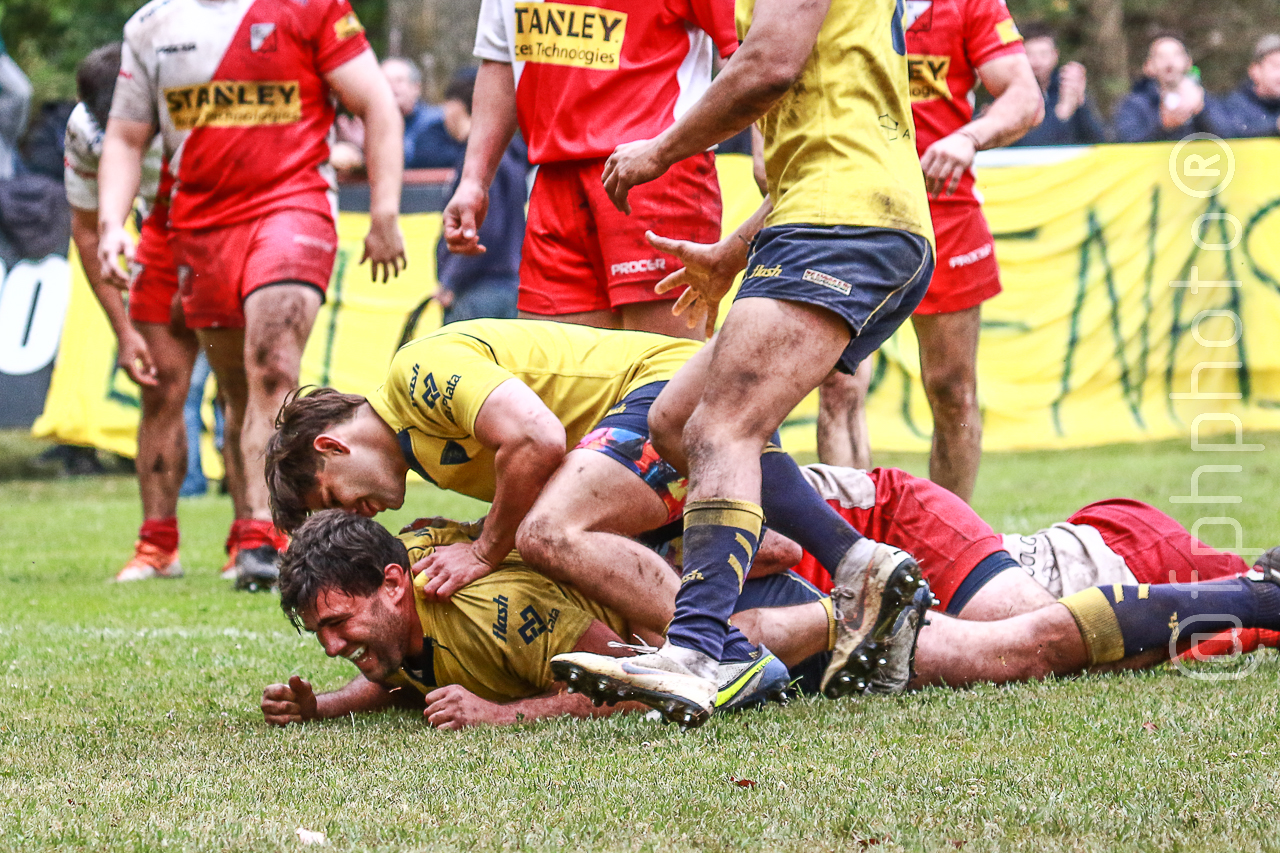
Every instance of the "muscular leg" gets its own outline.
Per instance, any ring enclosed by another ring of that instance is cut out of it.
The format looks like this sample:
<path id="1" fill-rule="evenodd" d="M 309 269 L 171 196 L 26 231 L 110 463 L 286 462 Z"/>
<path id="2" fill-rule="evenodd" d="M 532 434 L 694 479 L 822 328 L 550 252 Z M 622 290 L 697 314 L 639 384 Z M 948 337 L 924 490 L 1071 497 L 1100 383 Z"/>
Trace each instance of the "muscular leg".
<path id="1" fill-rule="evenodd" d="M 141 415 L 138 431 L 138 453 L 136 465 L 145 520 L 174 518 L 176 514 L 179 491 L 186 472 L 186 437 L 182 413 L 196 352 L 195 336 L 180 325 L 157 323 L 135 323 L 135 327 L 145 340 L 157 372 L 155 386 L 141 386 Z"/>
<path id="2" fill-rule="evenodd" d="M 978 405 L 976 364 L 980 319 L 980 306 L 958 312 L 928 315 L 914 315 L 912 319 L 919 342 L 922 382 L 933 414 L 934 428 L 930 462 L 930 478 L 956 494 L 967 502 L 971 500 L 981 457 L 981 413 Z"/>
<path id="3" fill-rule="evenodd" d="M 1008 569 L 996 575 L 979 589 L 960 611 L 958 618 L 969 621 L 992 622 L 1026 614 L 1054 604 L 1057 599 L 1021 569 Z"/>
<path id="4" fill-rule="evenodd" d="M 697 576 L 682 585 L 667 643 L 697 652 L 711 660 L 719 660 L 725 627 L 759 539 L 761 470 L 758 460 L 770 437 L 793 407 L 828 374 L 849 342 L 850 332 L 843 318 L 812 306 L 760 298 L 737 300 L 715 342 L 701 399 L 685 426 L 683 442 L 691 473 L 689 504 L 686 510 L 685 577 Z"/>
<path id="5" fill-rule="evenodd" d="M 570 583 L 583 594 L 619 612 L 645 641 L 660 645 L 663 632 L 672 615 L 679 578 L 671 566 L 655 552 L 627 537 L 655 529 L 667 522 L 668 509 L 653 490 L 618 461 L 594 450 L 580 449 L 570 452 L 544 489 L 517 532 L 517 548 L 526 561 L 551 579 Z"/>
<path id="6" fill-rule="evenodd" d="M 824 464 L 868 470 L 873 466 L 866 418 L 865 403 L 871 379 L 871 359 L 864 359 L 852 375 L 834 371 L 819 388 L 819 407 L 817 427 L 817 449 L 819 460 Z"/>
<path id="7" fill-rule="evenodd" d="M 240 444 L 245 474 L 245 494 L 251 518 L 270 521 L 271 517 L 268 493 L 263 471 L 266 444 L 274 431 L 274 421 L 288 392 L 297 387 L 302 354 L 322 300 L 321 294 L 313 286 L 297 283 L 282 283 L 259 288 L 245 298 L 244 367 L 247 384 L 247 396 Z"/>
<path id="8" fill-rule="evenodd" d="M 816 654 L 829 650 L 829 614 L 822 601 L 808 603 L 783 607 L 762 607 L 740 612 L 731 617 L 731 623 L 740 630 L 755 644 L 764 645 L 790 668 Z"/>
<path id="9" fill-rule="evenodd" d="M 201 349 L 205 352 L 218 383 L 219 392 L 224 402 L 224 436 L 223 457 L 228 486 L 232 499 L 235 520 L 250 518 L 250 510 L 244 491 L 245 470 L 241 444 L 241 437 L 248 392 L 244 365 L 245 335 L 242 329 L 199 329 L 197 334 Z"/>

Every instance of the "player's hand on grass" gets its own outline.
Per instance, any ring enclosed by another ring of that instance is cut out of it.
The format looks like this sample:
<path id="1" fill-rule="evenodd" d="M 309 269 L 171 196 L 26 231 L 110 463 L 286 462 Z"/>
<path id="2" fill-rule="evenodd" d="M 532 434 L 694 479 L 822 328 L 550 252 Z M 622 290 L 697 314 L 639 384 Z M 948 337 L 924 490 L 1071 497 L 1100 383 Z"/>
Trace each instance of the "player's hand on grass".
<path id="1" fill-rule="evenodd" d="M 318 718 L 317 702 L 315 694 L 309 682 L 297 676 L 292 676 L 287 684 L 274 684 L 264 688 L 261 706 L 265 721 L 269 724 L 284 727 L 291 723 L 299 724 Z"/>
<path id="2" fill-rule="evenodd" d="M 371 279 L 376 282 L 381 271 L 383 284 L 407 267 L 407 261 L 403 239 L 398 223 L 398 216 L 392 215 L 374 215 L 371 219 L 370 229 L 364 241 L 364 252 L 359 263 L 369 261 L 371 266 Z"/>
<path id="3" fill-rule="evenodd" d="M 129 328 L 119 336 L 117 363 L 133 381 L 142 386 L 156 386 L 158 382 L 157 369 L 151 357 L 146 341 L 136 330 Z"/>
<path id="4" fill-rule="evenodd" d="M 932 196 L 950 195 L 956 191 L 966 171 L 971 167 L 976 154 L 976 144 L 967 134 L 957 132 L 942 138 L 930 146 L 921 157 L 921 166 L 924 173 L 927 191 Z"/>
<path id="5" fill-rule="evenodd" d="M 497 725 L 515 722 L 515 717 L 502 705 L 484 700 L 459 685 L 448 685 L 428 693 L 425 698 L 424 719 L 435 728 L 455 731 L 470 726 L 485 724 Z"/>
<path id="6" fill-rule="evenodd" d="M 484 561 L 476 549 L 475 543 L 459 543 L 435 549 L 431 554 L 414 564 L 412 570 L 415 575 L 424 572 L 431 578 L 421 591 L 427 601 L 440 601 L 448 599 L 452 594 L 464 586 L 490 574 L 495 567 Z"/>
<path id="7" fill-rule="evenodd" d="M 453 254 L 474 255 L 483 254 L 487 250 L 479 241 L 478 230 L 486 218 L 489 199 L 487 189 L 472 180 L 463 179 L 444 209 L 442 226 L 447 248 Z"/>
<path id="8" fill-rule="evenodd" d="M 688 328 L 694 328 L 700 321 L 705 324 L 708 337 L 713 333 L 719 303 L 732 286 L 734 279 L 745 263 L 745 255 L 735 250 L 736 237 L 731 237 L 714 244 L 704 244 L 670 239 L 646 231 L 646 237 L 651 245 L 663 252 L 674 256 L 683 264 L 683 268 L 668 275 L 655 286 L 655 293 L 663 294 L 681 286 L 689 287 L 672 306 L 672 313 L 679 316 L 687 312 Z"/>
<path id="9" fill-rule="evenodd" d="M 634 186 L 655 180 L 667 171 L 669 165 L 660 154 L 659 138 L 626 143 L 618 146 L 606 162 L 602 176 L 604 188 L 615 207 L 620 211 L 628 215 L 632 212 L 628 199 L 629 190 Z"/>
<path id="10" fill-rule="evenodd" d="M 131 277 L 129 269 L 135 255 L 135 241 L 122 225 L 104 227 L 100 232 L 98 244 L 98 259 L 101 270 L 102 281 L 120 289 L 127 289 Z"/>

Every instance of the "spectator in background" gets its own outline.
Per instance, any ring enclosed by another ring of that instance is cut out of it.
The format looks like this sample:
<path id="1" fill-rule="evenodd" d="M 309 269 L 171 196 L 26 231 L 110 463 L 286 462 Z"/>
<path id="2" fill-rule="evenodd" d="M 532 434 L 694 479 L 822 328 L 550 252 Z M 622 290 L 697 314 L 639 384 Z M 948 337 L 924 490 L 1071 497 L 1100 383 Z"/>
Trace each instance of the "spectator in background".
<path id="1" fill-rule="evenodd" d="M 1225 138 L 1259 137 L 1280 135 L 1280 34 L 1269 34 L 1262 37 L 1256 45 L 1247 78 L 1233 92 L 1222 98 L 1211 99 L 1208 109 L 1214 133 Z"/>
<path id="2" fill-rule="evenodd" d="M 23 71 L 9 55 L 2 40 L 0 40 L 0 181 L 9 179 L 22 170 L 17 151 L 17 143 L 25 131 L 28 123 L 32 93 L 32 86 Z"/>
<path id="3" fill-rule="evenodd" d="M 459 137 L 455 133 L 461 120 L 469 124 L 469 113 L 461 117 L 457 103 L 450 107 L 448 97 L 444 105 L 432 105 L 422 101 L 422 75 L 416 65 L 408 58 L 394 57 L 382 61 L 381 68 L 390 86 L 404 121 L 404 167 L 408 169 L 431 168 L 453 168 L 463 160 L 466 133 Z M 341 174 L 350 175 L 363 169 L 364 128 L 358 118 L 341 114 L 336 121 L 336 141 L 331 150 L 330 164 Z"/>
<path id="4" fill-rule="evenodd" d="M 518 134 L 507 147 L 489 189 L 488 214 L 479 229 L 479 241 L 487 250 L 477 255 L 450 254 L 442 234 L 437 247 L 438 298 L 444 310 L 444 323 L 480 318 L 516 318 L 521 252 L 525 229 L 525 204 L 527 196 L 528 149 Z M 450 138 L 465 147 L 470 131 L 472 102 L 477 70 L 474 66 L 458 72 L 448 86 L 442 108 Z M 456 189 L 463 159 L 460 155 L 453 165 L 458 169 L 446 195 L 451 196 Z"/>
<path id="5" fill-rule="evenodd" d="M 1087 95 L 1087 74 L 1084 65 L 1073 61 L 1059 66 L 1059 54 L 1054 33 L 1046 25 L 1034 22 L 1021 28 L 1027 57 L 1042 91 L 1045 103 L 1045 117 L 1042 123 L 1012 144 L 1016 146 L 1038 146 L 1094 144 L 1106 141 L 1105 127 L 1095 107 Z"/>
<path id="6" fill-rule="evenodd" d="M 428 104 L 422 101 L 422 75 L 413 62 L 404 58 L 389 58 L 380 63 L 404 118 L 405 129 L 404 146 L 406 168 L 450 168 L 460 162 L 465 151 L 465 142 L 460 142 L 451 135 L 446 127 L 444 107 Z"/>
<path id="7" fill-rule="evenodd" d="M 1143 69 L 1143 74 L 1117 108 L 1114 120 L 1114 133 L 1116 142 L 1176 141 L 1194 132 L 1214 132 L 1204 111 L 1205 97 L 1204 91 L 1192 69 L 1192 60 L 1182 40 L 1176 36 L 1166 34 L 1158 36 L 1152 41 Z"/>

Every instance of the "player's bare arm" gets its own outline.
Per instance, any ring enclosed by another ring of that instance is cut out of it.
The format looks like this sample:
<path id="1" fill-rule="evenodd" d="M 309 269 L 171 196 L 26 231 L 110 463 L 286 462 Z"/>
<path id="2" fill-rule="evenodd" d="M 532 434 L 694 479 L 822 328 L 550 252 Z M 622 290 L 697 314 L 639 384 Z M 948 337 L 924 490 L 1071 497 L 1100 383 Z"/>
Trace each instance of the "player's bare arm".
<path id="1" fill-rule="evenodd" d="M 97 253 L 103 283 L 122 289 L 128 286 L 130 276 L 128 268 L 134 257 L 135 241 L 126 230 L 126 223 L 140 186 L 143 160 L 157 129 L 152 123 L 110 118 L 106 126 L 99 168 L 98 246 Z"/>
<path id="2" fill-rule="evenodd" d="M 291 723 L 300 724 L 314 720 L 345 716 L 352 713 L 364 713 L 383 710 L 395 704 L 392 691 L 359 675 L 340 690 L 316 695 L 309 681 L 297 676 L 291 676 L 287 684 L 274 684 L 264 687 L 261 707 L 266 723 L 283 727 Z"/>
<path id="3" fill-rule="evenodd" d="M 403 240 L 398 223 L 403 167 L 403 118 L 372 50 L 366 50 L 326 74 L 325 78 L 345 107 L 362 120 L 365 130 L 365 153 L 370 192 L 370 229 L 365 241 L 361 263 L 367 260 L 371 263 L 371 277 L 376 281 L 380 273 L 384 283 L 407 266 Z"/>
<path id="4" fill-rule="evenodd" d="M 443 231 L 449 252 L 474 256 L 487 250 L 479 241 L 478 232 L 487 215 L 488 192 L 505 151 L 513 138 L 516 128 L 516 96 L 511 64 L 485 60 L 478 71 L 474 90 L 472 124 L 458 186 L 443 212 Z"/>
<path id="5" fill-rule="evenodd" d="M 463 586 L 489 574 L 515 547 L 516 534 L 520 524 L 565 456 L 566 438 L 564 426 L 532 390 L 517 379 L 512 378 L 498 386 L 486 399 L 476 419 L 475 436 L 480 443 L 495 451 L 496 491 L 481 536 L 472 544 L 461 543 L 437 549 L 414 566 L 415 573 L 425 571 L 432 577 L 422 592 L 429 601 L 447 598 Z"/>
<path id="6" fill-rule="evenodd" d="M 818 34 L 830 6 L 830 0 L 803 0 L 794 3 L 783 0 L 759 0 L 754 7 L 752 24 L 741 45 L 705 93 L 681 118 L 656 138 L 619 145 L 605 165 L 602 179 L 606 190 L 617 209 L 629 214 L 628 192 L 631 187 L 654 180 L 674 164 L 737 134 L 761 117 L 797 80 L 816 43 Z"/>
<path id="7" fill-rule="evenodd" d="M 930 146 L 920 158 L 928 192 L 933 195 L 950 195 L 958 188 L 965 172 L 971 167 L 977 151 L 1009 145 L 1040 123 L 1044 116 L 1044 101 L 1026 54 L 1018 53 L 999 57 L 982 64 L 976 69 L 979 80 L 996 99 L 982 115 Z"/>
<path id="8" fill-rule="evenodd" d="M 637 703 L 596 706 L 584 694 L 570 694 L 561 689 L 541 695 L 506 703 L 489 702 L 458 685 L 447 685 L 427 694 L 424 719 L 435 728 L 454 730 L 476 725 L 503 725 L 561 716 L 571 716 L 577 718 L 602 717 L 626 711 L 647 711 L 645 707 Z M 572 651 L 589 652 L 614 656 L 630 656 L 630 650 L 609 643 L 621 643 L 620 638 L 604 623 L 597 620 L 592 622 Z"/>
<path id="9" fill-rule="evenodd" d="M 102 269 L 98 259 L 98 211 L 72 207 L 71 211 L 72 240 L 76 247 L 84 273 L 96 298 L 104 310 L 117 341 L 117 364 L 132 380 L 140 385 L 153 386 L 157 384 L 157 371 L 144 338 L 129 322 L 127 311 L 120 290 L 102 280 Z"/>

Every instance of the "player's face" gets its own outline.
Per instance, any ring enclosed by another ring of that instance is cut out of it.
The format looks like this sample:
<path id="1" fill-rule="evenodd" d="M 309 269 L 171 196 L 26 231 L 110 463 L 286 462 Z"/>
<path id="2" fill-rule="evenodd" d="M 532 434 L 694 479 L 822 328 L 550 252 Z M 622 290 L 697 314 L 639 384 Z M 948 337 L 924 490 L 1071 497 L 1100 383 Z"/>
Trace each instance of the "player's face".
<path id="1" fill-rule="evenodd" d="M 324 454 L 322 468 L 316 473 L 316 486 L 307 498 L 308 509 L 312 511 L 329 508 L 337 508 L 370 518 L 383 510 L 400 508 L 405 500 L 405 481 L 375 450 L 353 443 L 344 452 Z"/>
<path id="2" fill-rule="evenodd" d="M 306 629 L 315 633 L 326 654 L 332 657 L 343 657 L 349 660 L 371 681 L 384 681 L 401 668 L 405 652 L 406 626 L 396 610 L 384 598 L 385 585 L 370 596 L 354 597 L 335 590 L 323 591 L 312 608 L 306 609 L 301 615 Z"/>

